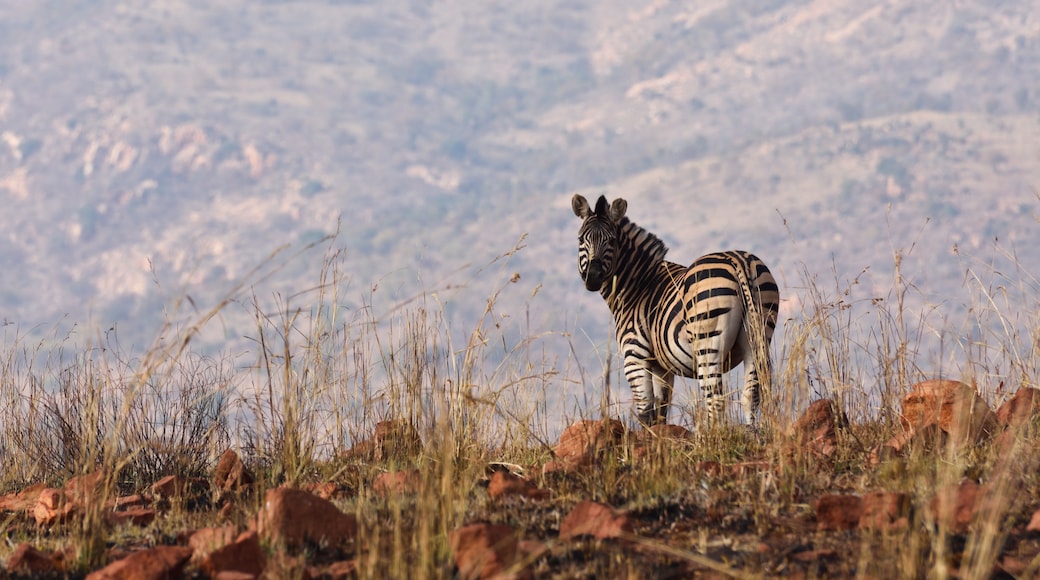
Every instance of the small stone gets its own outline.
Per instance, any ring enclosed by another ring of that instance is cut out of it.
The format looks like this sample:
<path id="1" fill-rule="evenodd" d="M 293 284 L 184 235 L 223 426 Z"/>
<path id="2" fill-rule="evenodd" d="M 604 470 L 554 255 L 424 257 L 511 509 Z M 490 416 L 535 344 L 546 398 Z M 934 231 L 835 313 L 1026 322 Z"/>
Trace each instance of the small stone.
<path id="1" fill-rule="evenodd" d="M 189 547 L 173 546 L 159 546 L 154 548 L 136 552 L 88 575 L 86 580 L 158 580 L 182 577 L 184 568 L 191 556 L 192 551 Z"/>
<path id="2" fill-rule="evenodd" d="M 1032 532 L 1040 531 L 1040 510 L 1036 510 L 1032 515 L 1030 521 L 1027 526 L 1026 530 Z"/>
<path id="3" fill-rule="evenodd" d="M 541 489 L 527 479 L 502 471 L 497 471 L 492 474 L 488 487 L 488 495 L 493 500 L 499 500 L 505 497 L 511 496 L 524 497 L 529 499 L 538 500 L 548 499 L 551 495 L 549 491 Z"/>
<path id="4" fill-rule="evenodd" d="M 21 574 L 28 573 L 34 575 L 51 573 L 61 570 L 57 564 L 53 553 L 49 554 L 36 549 L 28 543 L 21 543 L 15 549 L 8 560 L 6 570 L 10 573 Z"/>
<path id="5" fill-rule="evenodd" d="M 804 413 L 793 423 L 790 431 L 791 445 L 790 449 L 796 453 L 806 453 L 819 458 L 828 459 L 834 456 L 838 449 L 838 444 L 836 434 L 836 421 L 834 411 L 834 403 L 829 399 L 823 399 L 812 402 Z"/>
<path id="6" fill-rule="evenodd" d="M 850 530 L 855 528 L 859 525 L 863 512 L 863 501 L 858 495 L 830 494 L 819 497 L 815 506 L 817 523 L 820 530 Z"/>
<path id="7" fill-rule="evenodd" d="M 214 471 L 214 481 L 218 488 L 225 492 L 238 491 L 254 482 L 255 478 L 251 471 L 246 467 L 234 450 L 228 449 L 222 454 Z"/>
<path id="8" fill-rule="evenodd" d="M 587 420 L 576 422 L 565 429 L 554 451 L 557 459 L 584 465 L 593 464 L 607 451 L 620 445 L 625 435 L 624 425 L 618 420 L 611 419 L 602 421 L 594 420 Z"/>
<path id="9" fill-rule="evenodd" d="M 236 536 L 236 527 L 228 525 L 220 527 L 204 528 L 197 530 L 189 536 L 187 544 L 193 549 L 193 559 L 200 561 L 214 551 L 223 547 L 233 542 Z"/>
<path id="10" fill-rule="evenodd" d="M 158 497 L 164 499 L 171 499 L 180 497 L 184 494 L 186 487 L 186 481 L 178 475 L 168 475 L 153 484 L 152 489 L 153 494 Z"/>
<path id="11" fill-rule="evenodd" d="M 862 513 L 857 526 L 860 529 L 867 529 L 883 531 L 905 528 L 910 523 L 908 518 L 911 505 L 910 496 L 905 493 L 877 491 L 866 494 L 862 497 Z"/>
<path id="12" fill-rule="evenodd" d="M 263 505 L 257 517 L 257 531 L 272 544 L 282 543 L 297 548 L 308 542 L 332 546 L 341 546 L 356 539 L 358 524 L 354 514 L 345 514 L 330 502 L 304 490 L 285 488 L 277 488 L 268 491 Z"/>
<path id="13" fill-rule="evenodd" d="M 396 471 L 380 473 L 373 482 L 372 489 L 377 495 L 384 496 L 413 493 L 417 493 L 421 488 L 421 477 L 418 470 L 409 470 L 405 471 Z"/>
<path id="14" fill-rule="evenodd" d="M 376 424 L 374 435 L 375 448 L 377 461 L 407 461 L 413 459 L 422 453 L 422 441 L 418 432 L 410 422 L 404 419 L 381 421 Z"/>
<path id="15" fill-rule="evenodd" d="M 1028 387 L 1022 387 L 1017 390 L 1013 396 L 1002 404 L 996 411 L 996 419 L 1002 425 L 1008 428 L 1012 428 L 1029 424 L 1040 412 L 1040 390 Z"/>
<path id="16" fill-rule="evenodd" d="M 932 521 L 939 525 L 946 525 L 956 534 L 966 533 L 969 529 L 976 512 L 981 492 L 980 486 L 975 482 L 969 479 L 964 479 L 960 483 L 940 489 L 929 505 Z"/>
<path id="17" fill-rule="evenodd" d="M 212 578 L 227 572 L 237 572 L 259 577 L 263 574 L 266 563 L 266 557 L 261 547 L 257 531 L 245 531 L 233 542 L 229 543 L 214 550 L 202 558 L 200 568 Z"/>
<path id="18" fill-rule="evenodd" d="M 502 524 L 475 523 L 452 531 L 449 535 L 450 544 L 458 571 L 458 578 L 466 580 L 497 577 L 508 570 L 518 561 L 519 547 L 515 533 L 510 526 Z"/>
<path id="19" fill-rule="evenodd" d="M 576 505 L 561 522 L 559 534 L 561 539 L 569 539 L 579 536 L 590 535 L 598 539 L 615 538 L 623 538 L 633 534 L 633 523 L 626 512 L 620 512 L 608 505 L 592 501 L 583 501 Z"/>

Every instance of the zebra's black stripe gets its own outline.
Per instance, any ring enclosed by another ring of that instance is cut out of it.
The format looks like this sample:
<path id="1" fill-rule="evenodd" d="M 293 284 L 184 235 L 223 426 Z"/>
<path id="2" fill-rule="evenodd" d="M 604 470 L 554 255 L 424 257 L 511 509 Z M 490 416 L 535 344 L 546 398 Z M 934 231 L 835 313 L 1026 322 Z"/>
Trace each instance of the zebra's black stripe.
<path id="1" fill-rule="evenodd" d="M 624 358 L 624 372 L 632 387 L 639 419 L 646 425 L 667 421 L 674 376 L 697 377 L 706 396 L 709 421 L 718 417 L 724 407 L 722 377 L 740 363 L 745 363 L 745 386 L 742 401 L 753 421 L 761 399 L 760 389 L 768 385 L 771 375 L 768 349 L 775 328 L 779 307 L 779 289 L 767 266 L 757 257 L 745 251 L 728 251 L 704 255 L 688 267 L 664 260 L 668 248 L 653 234 L 630 221 L 626 216 L 627 202 L 621 198 L 609 203 L 601 195 L 593 209 L 580 194 L 572 198 L 572 211 L 583 220 L 579 233 L 579 272 L 588 290 L 601 292 L 614 316 L 619 349 Z"/>

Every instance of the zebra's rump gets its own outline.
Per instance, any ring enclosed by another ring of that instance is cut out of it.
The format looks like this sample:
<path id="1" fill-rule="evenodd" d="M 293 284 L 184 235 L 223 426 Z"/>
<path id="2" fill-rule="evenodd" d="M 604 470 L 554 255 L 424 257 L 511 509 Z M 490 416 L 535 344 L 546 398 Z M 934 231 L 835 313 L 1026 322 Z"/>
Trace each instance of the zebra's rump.
<path id="1" fill-rule="evenodd" d="M 775 280 L 766 265 L 754 255 L 743 251 L 728 251 L 704 255 L 687 268 L 673 264 L 665 264 L 675 297 L 663 312 L 658 324 L 658 344 L 667 346 L 658 352 L 660 364 L 674 373 L 684 376 L 697 376 L 698 361 L 713 361 L 722 366 L 722 371 L 727 372 L 742 361 L 747 353 L 754 352 L 754 345 L 768 345 L 775 329 L 779 305 L 779 291 Z"/>

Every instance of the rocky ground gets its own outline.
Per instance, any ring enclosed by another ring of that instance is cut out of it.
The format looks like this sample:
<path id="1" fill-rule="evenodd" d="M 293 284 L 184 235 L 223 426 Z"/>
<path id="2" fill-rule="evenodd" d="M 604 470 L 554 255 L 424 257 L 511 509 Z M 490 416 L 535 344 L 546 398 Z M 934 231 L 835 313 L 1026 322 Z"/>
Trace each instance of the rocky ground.
<path id="1" fill-rule="evenodd" d="M 0 577 L 173 578 L 329 578 L 421 576 L 471 578 L 738 577 L 1036 577 L 1040 562 L 1040 501 L 1036 444 L 1040 399 L 1035 389 L 1022 388 L 995 412 L 979 398 L 974 387 L 950 380 L 917 384 L 902 401 L 900 424 L 886 433 L 883 425 L 850 425 L 833 400 L 816 400 L 781 437 L 735 429 L 697 435 L 672 424 L 632 433 L 617 421 L 580 421 L 567 428 L 553 449 L 514 456 L 549 459 L 528 464 L 500 462 L 466 466 L 459 453 L 451 463 L 407 421 L 382 421 L 371 436 L 302 484 L 274 486 L 230 449 L 221 458 L 208 481 L 171 475 L 124 496 L 111 473 L 98 471 L 70 479 L 61 487 L 34 485 L 0 496 L 1 529 L 9 541 Z"/>

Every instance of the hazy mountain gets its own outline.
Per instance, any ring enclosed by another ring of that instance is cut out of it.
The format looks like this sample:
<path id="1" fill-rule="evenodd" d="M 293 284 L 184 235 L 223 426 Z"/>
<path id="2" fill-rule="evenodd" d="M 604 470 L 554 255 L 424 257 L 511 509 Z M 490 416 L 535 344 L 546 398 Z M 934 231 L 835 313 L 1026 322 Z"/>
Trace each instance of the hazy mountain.
<path id="1" fill-rule="evenodd" d="M 324 250 L 292 253 L 338 228 L 349 283 L 340 297 L 347 306 L 391 305 L 418 292 L 440 292 L 454 333 L 468 334 L 495 289 L 506 285 L 494 310 L 530 332 L 568 331 L 581 346 L 609 341 L 608 313 L 597 296 L 585 294 L 575 274 L 576 221 L 568 206 L 572 192 L 627 197 L 632 219 L 662 235 L 677 262 L 727 246 L 751 249 L 772 265 L 784 284 L 785 316 L 795 316 L 810 298 L 809 279 L 836 293 L 867 268 L 850 302 L 892 297 L 894 251 L 910 252 L 902 266 L 916 308 L 945 317 L 973 299 L 963 288 L 966 271 L 1012 250 L 1027 272 L 1040 258 L 1035 232 L 1040 201 L 1040 21 L 1028 2 L 818 1 L 592 2 L 225 1 L 221 3 L 59 0 L 0 3 L 0 197 L 6 207 L 0 215 L 0 316 L 26 334 L 45 334 L 59 321 L 118 326 L 121 342 L 145 345 L 153 339 L 165 304 L 184 291 L 201 310 L 210 307 L 275 249 L 290 243 L 281 271 L 252 287 L 263 303 L 316 286 Z M 250 331 L 247 306 L 230 308 L 205 347 L 221 349 Z M 510 250 L 525 232 L 525 249 L 475 275 L 473 269 Z M 471 288 L 444 292 L 446 284 Z"/>

